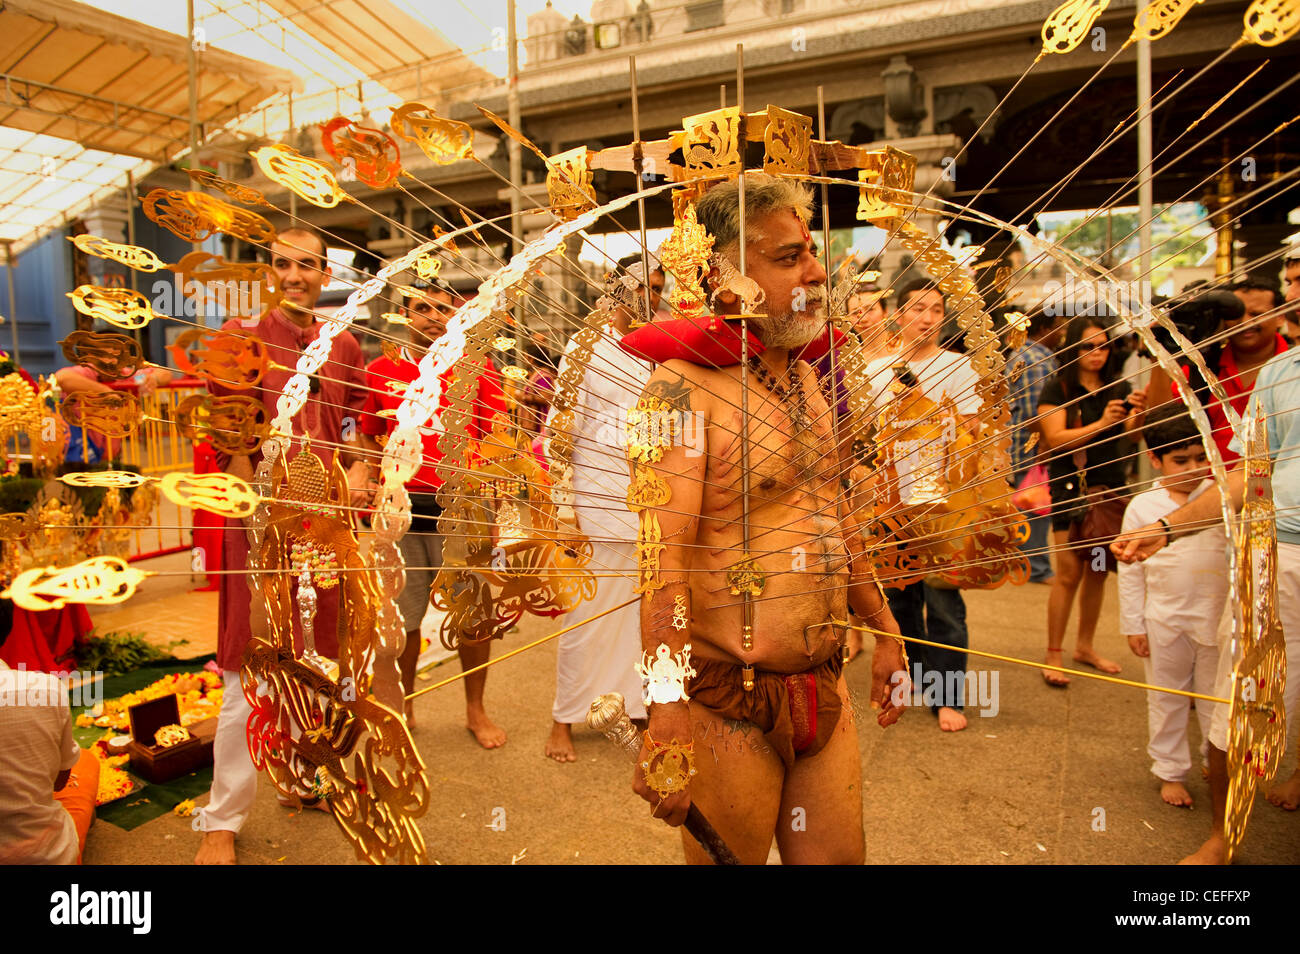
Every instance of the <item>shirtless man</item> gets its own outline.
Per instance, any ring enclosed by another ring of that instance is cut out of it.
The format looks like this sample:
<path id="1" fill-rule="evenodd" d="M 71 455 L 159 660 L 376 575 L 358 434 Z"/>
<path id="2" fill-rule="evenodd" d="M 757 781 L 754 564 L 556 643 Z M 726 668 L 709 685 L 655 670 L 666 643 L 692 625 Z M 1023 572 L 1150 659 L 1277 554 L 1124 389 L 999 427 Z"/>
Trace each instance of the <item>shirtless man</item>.
<path id="1" fill-rule="evenodd" d="M 810 365 L 789 353 L 824 331 L 825 272 L 813 254 L 806 224 L 812 202 L 806 188 L 753 173 L 746 179 L 746 274 L 765 292 L 767 314 L 749 319 L 750 330 L 766 345 L 754 366 L 704 367 L 674 358 L 657 367 L 642 397 L 701 423 L 704 438 L 672 442 L 649 467 L 668 486 L 668 500 L 641 515 L 656 519 L 663 545 L 657 571 L 642 564 L 642 644 L 653 658 L 663 644 L 674 654 L 690 645 L 690 664 L 698 673 L 685 684 L 689 699 L 650 705 L 648 735 L 657 743 L 693 743 L 697 774 L 686 789 L 664 798 L 648 787 L 640 767 L 651 751 L 643 746 L 632 786 L 659 819 L 680 826 L 693 800 L 743 863 L 764 863 L 775 835 L 784 862 L 858 864 L 865 859 L 857 729 L 841 669 L 843 629 L 827 622 L 846 618 L 849 605 L 879 631 L 899 631 L 869 571 L 856 525 L 839 496 L 841 467 L 832 439 L 829 412 Z M 750 553 L 766 579 L 762 595 L 754 598 L 752 649 L 742 645 L 743 599 L 730 593 L 727 572 L 743 560 L 741 426 L 748 428 L 750 475 Z M 714 253 L 739 266 L 738 192 L 734 182 L 717 186 L 697 202 L 698 219 L 715 239 Z M 902 692 L 891 698 L 890 677 L 905 670 L 900 641 L 877 636 L 870 701 L 882 726 L 898 720 Z M 736 314 L 742 305 L 717 267 L 708 276 L 722 314 Z M 705 862 L 703 849 L 684 833 L 687 861 Z M 741 421 L 742 388 L 748 388 L 749 420 Z"/>

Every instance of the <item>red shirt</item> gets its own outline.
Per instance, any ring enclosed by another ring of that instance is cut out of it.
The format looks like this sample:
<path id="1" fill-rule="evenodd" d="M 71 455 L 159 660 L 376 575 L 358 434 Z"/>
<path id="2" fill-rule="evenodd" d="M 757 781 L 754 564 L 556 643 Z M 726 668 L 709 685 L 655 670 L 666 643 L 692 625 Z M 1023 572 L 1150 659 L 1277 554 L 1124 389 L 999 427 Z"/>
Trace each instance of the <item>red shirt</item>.
<path id="1" fill-rule="evenodd" d="M 387 415 L 380 416 L 379 411 L 396 411 L 402 402 L 405 388 L 419 376 L 419 367 L 403 350 L 401 359 L 395 362 L 386 356 L 379 356 L 366 367 L 365 376 L 368 394 L 361 418 L 361 430 L 368 435 L 391 434 L 396 425 L 395 417 Z M 497 414 L 506 415 L 506 405 L 498 374 L 490 363 L 484 362 L 484 371 L 479 377 L 472 417 L 467 430 L 470 440 L 479 441 L 490 431 L 492 418 Z M 435 467 L 443 458 L 439 445 L 439 437 L 425 426 L 421 431 L 423 444 L 422 465 L 408 484 L 408 491 L 435 492 L 442 484 Z M 454 366 L 439 376 L 442 384 L 438 412 L 440 419 L 449 406 L 448 390 L 454 382 Z"/>
<path id="2" fill-rule="evenodd" d="M 1224 345 L 1218 366 L 1214 370 L 1222 385 L 1231 405 L 1239 415 L 1245 416 L 1254 384 L 1246 385 L 1239 378 L 1239 372 L 1230 346 Z M 1221 403 L 1216 398 L 1207 404 L 1205 409 L 1213 430 L 1213 437 L 1226 465 L 1240 459 L 1240 455 L 1228 447 L 1234 436 L 1228 421 L 1228 417 Z M 1287 342 L 1279 334 L 1275 342 L 1275 355 L 1288 350 Z M 1183 365 L 1184 376 L 1190 374 L 1190 366 Z"/>
<path id="3" fill-rule="evenodd" d="M 293 420 L 294 447 L 286 456 L 292 458 L 303 434 L 313 440 L 313 453 L 329 464 L 350 428 L 348 419 L 360 413 L 364 403 L 362 353 L 354 335 L 344 329 L 334 338 L 329 356 L 317 374 L 318 386 Z M 217 661 L 223 670 L 238 671 L 251 636 L 251 596 L 243 571 L 247 570 L 248 540 L 241 519 L 227 518 L 222 534 L 221 574 L 219 584 Z M 318 321 L 305 328 L 292 321 L 277 307 L 257 320 L 229 319 L 222 329 L 255 334 L 266 347 L 271 360 L 287 368 L 294 368 L 303 351 L 316 339 L 324 325 Z M 338 658 L 338 587 L 318 591 L 318 609 L 314 624 L 317 651 L 328 658 Z M 238 391 L 209 380 L 207 389 L 217 394 L 242 394 L 260 401 L 269 421 L 275 418 L 278 400 L 293 372 L 270 366 L 256 387 Z M 301 623 L 297 612 L 290 613 L 296 648 L 302 649 Z M 218 465 L 223 470 L 229 465 L 229 455 L 218 455 Z M 260 450 L 250 457 L 255 469 L 261 458 Z"/>
<path id="4" fill-rule="evenodd" d="M 365 399 L 360 346 L 352 334 L 344 329 L 334 338 L 329 356 L 317 373 L 318 386 L 292 421 L 295 442 L 285 459 L 297 452 L 298 437 L 305 435 L 313 441 L 313 452 L 328 465 L 337 452 L 338 445 L 347 441 L 348 419 L 361 412 Z M 270 360 L 281 367 L 268 367 L 258 385 L 247 389 L 234 389 L 222 383 L 209 380 L 207 390 L 219 395 L 241 395 L 254 398 L 262 404 L 268 421 L 275 420 L 279 399 L 291 377 L 301 355 L 318 336 L 324 325 L 317 321 L 306 327 L 299 326 L 276 307 L 253 323 L 244 319 L 228 319 L 221 330 L 255 335 L 267 349 Z M 228 455 L 218 455 L 218 466 L 224 470 L 229 461 Z M 261 458 L 260 450 L 250 457 L 255 469 Z"/>

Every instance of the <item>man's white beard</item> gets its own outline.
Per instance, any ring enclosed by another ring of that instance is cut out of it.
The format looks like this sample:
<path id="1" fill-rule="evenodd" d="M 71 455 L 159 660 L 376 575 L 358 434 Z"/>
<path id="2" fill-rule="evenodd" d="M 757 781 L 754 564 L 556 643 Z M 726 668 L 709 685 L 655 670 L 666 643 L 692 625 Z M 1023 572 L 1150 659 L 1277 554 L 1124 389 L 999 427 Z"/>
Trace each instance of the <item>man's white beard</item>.
<path id="1" fill-rule="evenodd" d="M 820 293 L 809 291 L 805 309 L 801 311 L 791 310 L 780 316 L 758 315 L 751 318 L 757 338 L 768 348 L 792 349 L 804 346 L 814 340 L 823 330 L 827 322 L 824 290 L 819 289 Z"/>

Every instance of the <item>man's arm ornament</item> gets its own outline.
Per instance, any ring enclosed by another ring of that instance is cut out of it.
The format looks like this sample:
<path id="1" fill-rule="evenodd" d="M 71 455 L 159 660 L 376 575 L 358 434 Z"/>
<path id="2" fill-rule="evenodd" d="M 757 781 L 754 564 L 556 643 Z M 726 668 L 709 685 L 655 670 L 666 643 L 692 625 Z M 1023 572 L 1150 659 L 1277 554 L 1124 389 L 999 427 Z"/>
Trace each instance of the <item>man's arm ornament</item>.
<path id="1" fill-rule="evenodd" d="M 643 680 L 643 698 L 646 705 L 685 702 L 689 700 L 685 687 L 686 681 L 697 673 L 690 664 L 691 647 L 688 642 L 677 654 L 666 643 L 659 643 L 653 659 L 647 651 L 636 667 Z M 643 737 L 649 754 L 640 764 L 647 785 L 662 798 L 666 798 L 685 789 L 696 772 L 693 753 L 693 742 L 661 741 L 654 740 L 647 731 Z"/>

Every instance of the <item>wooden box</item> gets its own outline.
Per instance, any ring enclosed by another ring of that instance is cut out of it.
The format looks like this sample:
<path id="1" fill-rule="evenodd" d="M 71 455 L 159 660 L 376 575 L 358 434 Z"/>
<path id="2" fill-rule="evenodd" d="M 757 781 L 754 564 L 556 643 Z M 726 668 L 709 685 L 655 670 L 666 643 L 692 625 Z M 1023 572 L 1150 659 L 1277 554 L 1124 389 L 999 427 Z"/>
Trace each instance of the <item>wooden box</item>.
<path id="1" fill-rule="evenodd" d="M 132 772 L 153 783 L 167 782 L 212 764 L 214 733 L 201 723 L 188 727 L 192 737 L 184 742 L 170 747 L 155 746 L 155 734 L 162 726 L 180 723 L 177 695 L 171 694 L 133 706 L 128 709 L 132 739 L 128 746 L 129 762 Z M 215 719 L 203 721 L 215 723 Z"/>

